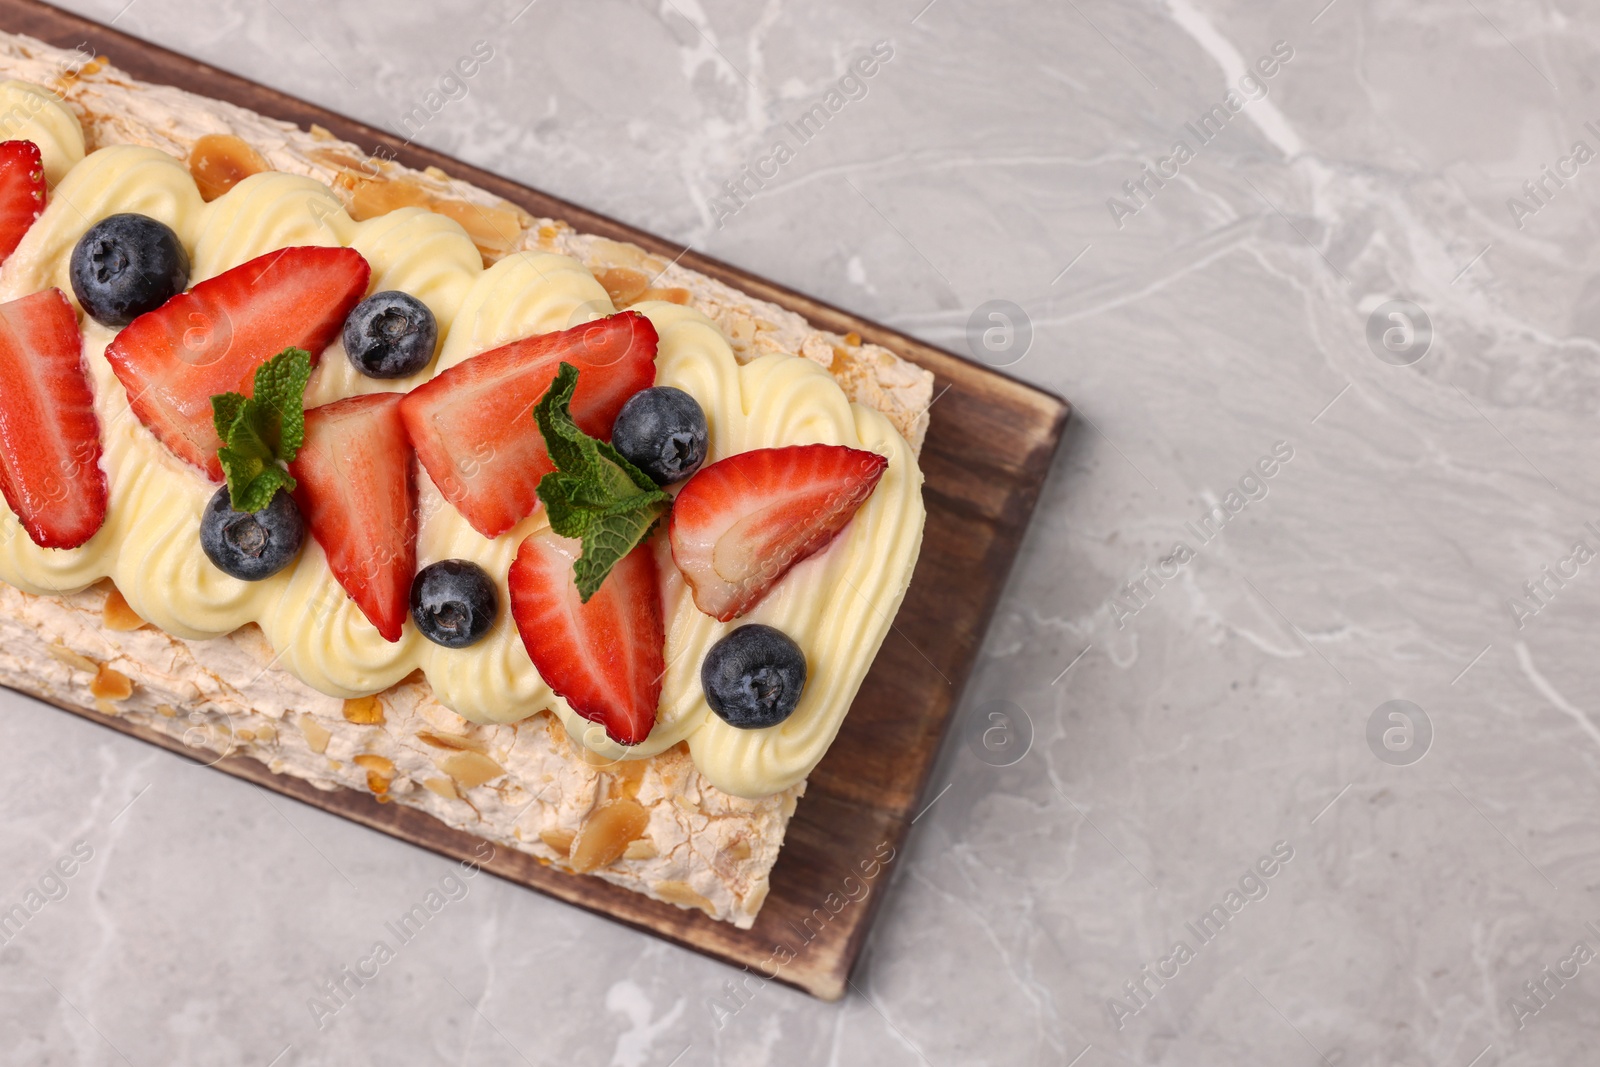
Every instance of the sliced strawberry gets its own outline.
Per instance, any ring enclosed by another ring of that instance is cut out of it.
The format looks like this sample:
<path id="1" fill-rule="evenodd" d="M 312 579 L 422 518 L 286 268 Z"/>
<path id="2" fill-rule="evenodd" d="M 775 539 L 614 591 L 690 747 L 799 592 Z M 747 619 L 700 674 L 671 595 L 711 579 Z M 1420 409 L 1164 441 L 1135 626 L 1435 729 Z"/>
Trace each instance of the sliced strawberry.
<path id="1" fill-rule="evenodd" d="M 45 207 L 46 183 L 40 150 L 33 141 L 12 140 L 0 143 L 0 262 L 10 256 Z"/>
<path id="2" fill-rule="evenodd" d="M 652 729 L 663 685 L 665 633 L 657 567 L 650 545 L 639 544 L 613 568 L 600 588 L 587 603 L 581 602 L 574 582 L 573 565 L 581 551 L 580 543 L 546 530 L 525 538 L 508 573 L 512 612 L 524 644 L 540 676 L 579 716 L 602 725 L 611 739 L 626 746 L 643 742 Z"/>
<path id="3" fill-rule="evenodd" d="M 669 526 L 673 559 L 687 582 L 699 610 L 726 622 L 749 611 L 790 568 L 826 546 L 842 529 L 873 490 L 887 466 L 887 459 L 874 453 L 842 446 L 816 444 L 754 450 L 732 456 L 701 469 L 685 484 L 674 502 Z"/>
<path id="4" fill-rule="evenodd" d="M 415 570 L 416 513 L 411 451 L 400 415 L 401 393 L 378 393 L 347 398 L 305 412 L 305 440 L 290 468 L 297 482 L 294 495 L 337 580 L 387 641 L 399 641 L 409 608 L 409 593 Z"/>
<path id="5" fill-rule="evenodd" d="M 469 358 L 411 391 L 401 408 L 417 455 L 437 487 L 475 529 L 487 537 L 496 537 L 533 512 L 538 503 L 536 488 L 541 478 L 554 469 L 532 411 L 551 384 L 562 361 L 573 364 L 581 372 L 570 409 L 578 426 L 590 436 L 609 440 L 612 425 L 626 399 L 654 383 L 657 334 L 649 319 L 631 310 L 557 333 L 529 337 Z"/>
<path id="6" fill-rule="evenodd" d="M 371 271 L 366 259 L 354 249 L 303 246 L 268 253 L 200 283 L 122 329 L 105 353 L 126 391 L 134 414 L 177 456 L 205 470 L 214 481 L 222 481 L 210 397 L 228 391 L 251 395 L 256 367 L 289 346 L 306 349 L 314 360 L 337 334 L 349 312 L 365 293 Z"/>
<path id="7" fill-rule="evenodd" d="M 100 465 L 102 450 L 91 385 L 83 362 L 81 338 L 74 309 L 60 289 L 50 289 L 0 305 L 0 490 L 32 540 L 43 548 L 76 548 L 90 539 L 105 521 L 108 497 L 107 482 Z"/>

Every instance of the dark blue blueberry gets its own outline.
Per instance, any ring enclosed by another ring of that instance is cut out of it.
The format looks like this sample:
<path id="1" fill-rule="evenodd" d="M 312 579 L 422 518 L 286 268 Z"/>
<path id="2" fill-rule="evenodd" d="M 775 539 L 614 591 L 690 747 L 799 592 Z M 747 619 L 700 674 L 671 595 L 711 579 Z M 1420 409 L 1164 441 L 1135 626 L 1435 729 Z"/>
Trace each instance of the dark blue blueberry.
<path id="1" fill-rule="evenodd" d="M 231 504 L 228 488 L 224 485 L 213 495 L 202 516 L 200 538 L 203 551 L 217 567 L 233 577 L 248 581 L 257 581 L 271 577 L 294 561 L 304 541 L 305 522 L 292 496 L 280 488 L 264 509 L 250 513 L 235 511 Z"/>
<path id="2" fill-rule="evenodd" d="M 91 226 L 75 246 L 70 259 L 70 278 L 74 293 L 87 314 L 105 326 L 121 328 L 143 314 L 159 307 L 187 287 L 190 268 L 189 256 L 172 228 L 150 217 L 132 213 L 114 214 Z"/>
<path id="3" fill-rule="evenodd" d="M 383 379 L 407 377 L 424 369 L 433 358 L 438 333 L 436 319 L 427 305 L 411 295 L 397 291 L 383 291 L 366 298 L 351 311 L 343 326 L 342 337 L 348 358 L 356 369 L 367 376 Z"/>
<path id="4" fill-rule="evenodd" d="M 499 607 L 498 589 L 492 578 L 478 565 L 465 560 L 451 559 L 431 564 L 416 574 L 411 588 L 410 605 L 412 618 L 421 633 L 431 641 L 449 648 L 462 648 L 473 644 L 485 636 L 493 626 Z"/>
<path id="5" fill-rule="evenodd" d="M 748 624 L 736 628 L 713 645 L 701 665 L 701 683 L 708 703 L 714 712 L 732 726 L 744 729 L 759 729 L 778 725 L 787 719 L 797 707 L 807 679 L 807 663 L 801 648 L 783 632 L 765 624 Z"/>
<path id="6" fill-rule="evenodd" d="M 705 415 L 700 405 L 686 391 L 668 386 L 658 386 L 639 391 L 624 404 L 614 424 L 611 443 L 626 458 L 661 486 L 686 479 L 700 467 L 706 456 L 709 435 Z"/>

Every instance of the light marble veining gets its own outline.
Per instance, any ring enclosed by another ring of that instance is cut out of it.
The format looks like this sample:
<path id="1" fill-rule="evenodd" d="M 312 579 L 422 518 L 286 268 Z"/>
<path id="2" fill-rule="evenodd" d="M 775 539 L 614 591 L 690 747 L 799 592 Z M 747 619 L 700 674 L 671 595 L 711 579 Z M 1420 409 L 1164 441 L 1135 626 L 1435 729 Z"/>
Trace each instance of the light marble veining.
<path id="1" fill-rule="evenodd" d="M 19 899 L 79 843 L 92 853 L 0 955 L 0 1064 L 181 1064 L 1038 1065 L 1575 1067 L 1600 1061 L 1600 966 L 1573 946 L 1600 951 L 1600 707 L 1594 672 L 1600 569 L 1573 545 L 1600 552 L 1595 420 L 1600 399 L 1600 260 L 1592 250 L 1600 185 L 1600 117 L 1597 12 L 1582 3 L 1186 0 L 1052 3 L 502 2 L 448 15 L 419 2 L 84 0 L 68 7 L 380 125 L 413 110 L 476 40 L 492 41 L 495 57 L 416 131 L 425 143 L 662 233 L 958 351 L 981 304 L 1010 300 L 1031 324 L 1031 345 L 985 356 L 1075 401 L 1075 418 L 945 754 L 849 998 L 833 1006 L 772 986 L 718 1027 L 727 968 L 486 876 L 478 878 L 319 1031 L 305 1002 L 453 868 L 444 861 L 18 698 L 4 698 L 0 909 Z M 1372 314 L 1393 299 L 1420 305 L 1433 330 L 1424 355 L 1404 322 Z M 813 137 L 787 131 L 833 88 L 846 100 Z M 1378 716 L 1396 698 L 1423 709 L 1433 738 L 1419 761 L 1420 723 Z M 880 41 L 893 52 L 861 83 L 840 81 Z M 1229 922 L 1211 941 L 1188 929 L 1216 905 Z M 1229 516 L 1208 539 L 1189 528 L 1215 503 Z M 1207 144 L 1185 126 L 1221 105 Z"/>

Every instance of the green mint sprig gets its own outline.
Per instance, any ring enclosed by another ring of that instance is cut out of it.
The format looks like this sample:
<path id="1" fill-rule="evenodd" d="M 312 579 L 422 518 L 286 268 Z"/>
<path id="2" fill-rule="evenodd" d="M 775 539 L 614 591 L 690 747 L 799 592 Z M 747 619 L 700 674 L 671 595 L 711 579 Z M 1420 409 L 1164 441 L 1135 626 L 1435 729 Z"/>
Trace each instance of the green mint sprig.
<path id="1" fill-rule="evenodd" d="M 535 408 L 535 417 L 557 470 L 545 475 L 536 488 L 555 534 L 582 540 L 582 551 L 573 571 L 581 601 L 588 602 L 614 566 L 648 536 L 659 519 L 669 510 L 673 499 L 610 444 L 588 436 L 574 423 L 569 409 L 578 378 L 578 369 L 564 361 L 552 385 Z"/>
<path id="2" fill-rule="evenodd" d="M 223 444 L 217 456 L 225 473 L 232 507 L 239 512 L 253 512 L 265 508 L 279 489 L 293 490 L 297 483 L 284 465 L 293 460 L 304 439 L 304 394 L 311 372 L 310 354 L 304 350 L 290 346 L 256 369 L 253 396 L 248 398 L 238 393 L 223 393 L 211 397 L 215 429 Z"/>

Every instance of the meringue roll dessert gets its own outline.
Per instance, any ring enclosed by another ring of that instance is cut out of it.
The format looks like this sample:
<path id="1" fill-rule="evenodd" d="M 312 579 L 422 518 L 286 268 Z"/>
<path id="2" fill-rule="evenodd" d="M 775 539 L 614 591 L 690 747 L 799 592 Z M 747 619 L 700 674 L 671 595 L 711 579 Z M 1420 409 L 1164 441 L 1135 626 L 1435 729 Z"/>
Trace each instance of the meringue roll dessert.
<path id="1" fill-rule="evenodd" d="M 326 790 L 359 790 L 552 865 L 748 928 L 809 774 L 828 750 L 893 621 L 917 560 L 924 518 L 918 457 L 931 399 L 931 374 L 854 335 L 834 335 L 674 261 L 530 213 L 434 168 L 418 172 L 334 138 L 202 96 L 134 80 L 99 59 L 0 33 L 0 684 L 167 734 L 206 759 L 242 756 Z"/>

